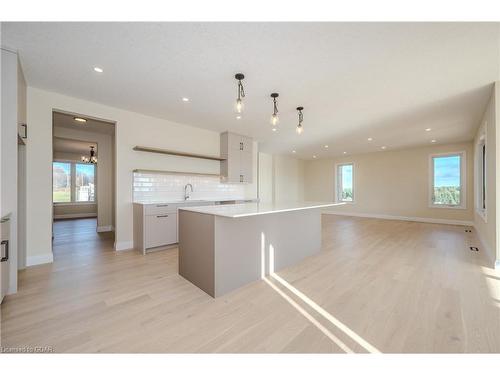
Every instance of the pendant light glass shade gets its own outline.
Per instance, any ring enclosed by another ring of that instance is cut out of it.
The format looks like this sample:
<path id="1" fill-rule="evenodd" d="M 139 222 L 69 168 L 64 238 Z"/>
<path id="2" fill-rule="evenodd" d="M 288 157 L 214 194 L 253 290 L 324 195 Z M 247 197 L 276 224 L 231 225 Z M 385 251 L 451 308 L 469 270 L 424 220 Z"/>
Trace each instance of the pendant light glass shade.
<path id="1" fill-rule="evenodd" d="M 273 93 L 270 95 L 273 100 L 273 113 L 270 120 L 272 126 L 275 127 L 279 122 L 278 112 L 277 103 L 277 97 L 279 97 L 279 94 L 277 93 Z"/>
<path id="2" fill-rule="evenodd" d="M 245 96 L 245 93 L 244 88 L 242 82 L 245 76 L 241 73 L 237 73 L 235 76 L 235 79 L 238 80 L 238 92 L 237 99 L 235 105 L 235 109 L 238 114 L 242 113 L 244 107 L 242 98 L 246 97 Z"/>
<path id="3" fill-rule="evenodd" d="M 277 125 L 279 122 L 279 116 L 278 118 L 277 114 L 273 114 L 271 117 L 271 123 L 273 126 L 273 127 Z"/>
<path id="4" fill-rule="evenodd" d="M 301 106 L 296 108 L 298 112 L 298 124 L 296 128 L 296 131 L 298 135 L 302 134 L 303 130 L 303 124 L 302 126 L 303 119 L 303 115 L 302 110 L 305 109 Z"/>

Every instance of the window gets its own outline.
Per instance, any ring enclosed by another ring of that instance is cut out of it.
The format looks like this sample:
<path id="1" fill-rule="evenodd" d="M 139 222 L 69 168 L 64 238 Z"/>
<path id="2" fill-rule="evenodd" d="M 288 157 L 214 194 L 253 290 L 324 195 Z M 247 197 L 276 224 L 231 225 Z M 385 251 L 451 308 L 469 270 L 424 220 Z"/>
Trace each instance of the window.
<path id="1" fill-rule="evenodd" d="M 53 162 L 53 203 L 67 202 L 71 202 L 71 163 L 57 162 Z"/>
<path id="2" fill-rule="evenodd" d="M 431 155 L 430 162 L 430 172 L 431 176 L 430 180 L 431 184 L 430 189 L 430 205 L 433 207 L 456 208 L 465 208 L 465 202 L 466 198 L 465 191 L 465 152 L 447 154 Z"/>
<path id="3" fill-rule="evenodd" d="M 75 162 L 69 162 L 55 161 L 53 164 L 53 203 L 95 202 L 95 165 Z"/>
<path id="4" fill-rule="evenodd" d="M 351 162 L 347 164 L 340 164 L 336 166 L 337 172 L 336 200 L 340 202 L 354 202 L 354 193 L 353 172 L 354 166 Z"/>

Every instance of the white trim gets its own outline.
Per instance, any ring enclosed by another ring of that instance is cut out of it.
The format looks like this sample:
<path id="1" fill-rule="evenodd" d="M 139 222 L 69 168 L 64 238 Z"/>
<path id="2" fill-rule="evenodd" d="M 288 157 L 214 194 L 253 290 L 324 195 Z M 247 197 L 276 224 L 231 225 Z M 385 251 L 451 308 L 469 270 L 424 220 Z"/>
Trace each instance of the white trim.
<path id="1" fill-rule="evenodd" d="M 355 164 L 352 160 L 351 162 L 347 162 L 337 163 L 334 166 L 335 169 L 334 174 L 335 178 L 334 185 L 335 193 L 334 191 L 335 197 L 335 202 L 340 203 L 348 203 L 352 204 L 355 203 L 355 196 L 356 198 L 355 191 Z M 345 165 L 352 165 L 352 201 L 345 200 L 341 200 L 339 197 L 339 182 L 341 181 L 339 178 L 339 167 Z"/>
<path id="2" fill-rule="evenodd" d="M 483 237 L 481 233 L 477 228 L 475 224 L 474 223 L 474 227 L 476 235 L 479 241 L 481 246 L 485 251 L 487 254 L 488 258 L 493 266 L 496 267 L 495 261 L 496 255 L 492 250 L 485 239 Z"/>
<path id="3" fill-rule="evenodd" d="M 114 227 L 112 225 L 109 225 L 105 226 L 98 226 L 97 228 L 97 232 L 107 232 L 114 231 Z"/>
<path id="4" fill-rule="evenodd" d="M 465 209 L 467 208 L 466 173 L 466 151 L 461 151 L 429 154 L 429 169 L 428 192 L 428 204 L 429 208 L 452 209 Z M 433 195 L 434 181 L 434 166 L 433 159 L 436 157 L 440 157 L 453 156 L 456 155 L 460 155 L 460 205 L 446 205 L 434 204 L 432 199 Z"/>
<path id="5" fill-rule="evenodd" d="M 93 201 L 89 201 L 87 202 L 53 202 L 53 205 L 56 206 L 74 206 L 91 205 L 97 205 L 97 202 Z"/>
<path id="6" fill-rule="evenodd" d="M 468 226 L 472 226 L 475 224 L 471 221 L 463 220 L 441 219 L 420 217 L 413 217 L 379 214 L 360 213 L 346 212 L 323 211 L 322 214 L 331 214 L 335 215 L 348 216 L 370 218 L 393 220 L 408 221 L 428 223 L 440 224 L 455 225 Z"/>
<path id="7" fill-rule="evenodd" d="M 500 270 L 500 260 L 496 260 L 495 265 L 494 263 L 494 267 L 496 270 Z"/>
<path id="8" fill-rule="evenodd" d="M 54 215 L 54 219 L 65 219 L 78 218 L 82 218 L 97 217 L 97 213 L 75 213 L 73 214 L 64 214 Z"/>
<path id="9" fill-rule="evenodd" d="M 474 202 L 475 210 L 479 217 L 487 224 L 487 205 L 483 210 L 483 198 L 482 189 L 483 191 L 482 181 L 485 181 L 484 192 L 484 200 L 486 203 L 488 198 L 487 177 L 487 168 L 484 168 L 484 177 L 483 174 L 483 155 L 482 148 L 485 147 L 486 152 L 484 156 L 484 165 L 487 166 L 487 152 L 488 148 L 487 133 L 487 121 L 485 121 L 479 131 L 480 135 L 475 145 L 474 176 L 475 189 L 474 190 Z"/>
<path id="10" fill-rule="evenodd" d="M 34 256 L 28 256 L 26 260 L 26 265 L 27 267 L 32 266 L 34 266 L 42 264 L 53 263 L 53 253 L 52 253 L 47 254 Z"/>
<path id="11" fill-rule="evenodd" d="M 116 251 L 131 250 L 135 247 L 134 246 L 133 241 L 123 241 L 119 242 L 115 242 L 114 247 Z"/>

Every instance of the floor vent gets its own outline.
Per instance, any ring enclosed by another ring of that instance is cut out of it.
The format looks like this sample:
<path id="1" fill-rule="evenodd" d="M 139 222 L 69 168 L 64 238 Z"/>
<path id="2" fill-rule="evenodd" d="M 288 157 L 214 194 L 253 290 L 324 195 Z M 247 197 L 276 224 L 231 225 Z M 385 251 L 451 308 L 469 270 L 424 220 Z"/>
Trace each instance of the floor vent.
<path id="1" fill-rule="evenodd" d="M 471 245 L 470 250 L 473 251 L 479 251 L 478 247 L 472 247 Z"/>

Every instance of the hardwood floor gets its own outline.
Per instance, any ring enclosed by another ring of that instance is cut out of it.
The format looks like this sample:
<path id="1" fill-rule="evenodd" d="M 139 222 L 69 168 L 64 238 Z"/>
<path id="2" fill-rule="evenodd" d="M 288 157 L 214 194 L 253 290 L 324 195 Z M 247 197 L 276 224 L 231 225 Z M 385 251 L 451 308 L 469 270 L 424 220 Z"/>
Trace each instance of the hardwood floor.
<path id="1" fill-rule="evenodd" d="M 3 347 L 26 346 L 52 346 L 56 352 L 382 352 L 500 352 L 500 274 L 485 266 L 487 258 L 482 248 L 479 252 L 469 251 L 469 245 L 480 246 L 474 233 L 465 233 L 465 227 L 323 215 L 323 252 L 264 280 L 254 283 L 218 299 L 213 299 L 177 274 L 177 249 L 143 255 L 134 251 L 115 252 L 110 234 L 98 235 L 92 230 L 65 232 L 70 226 L 90 228 L 89 220 L 56 223 L 54 246 L 55 263 L 30 268 L 20 273 L 20 292 L 8 297 L 2 307 L 1 339 Z"/>

